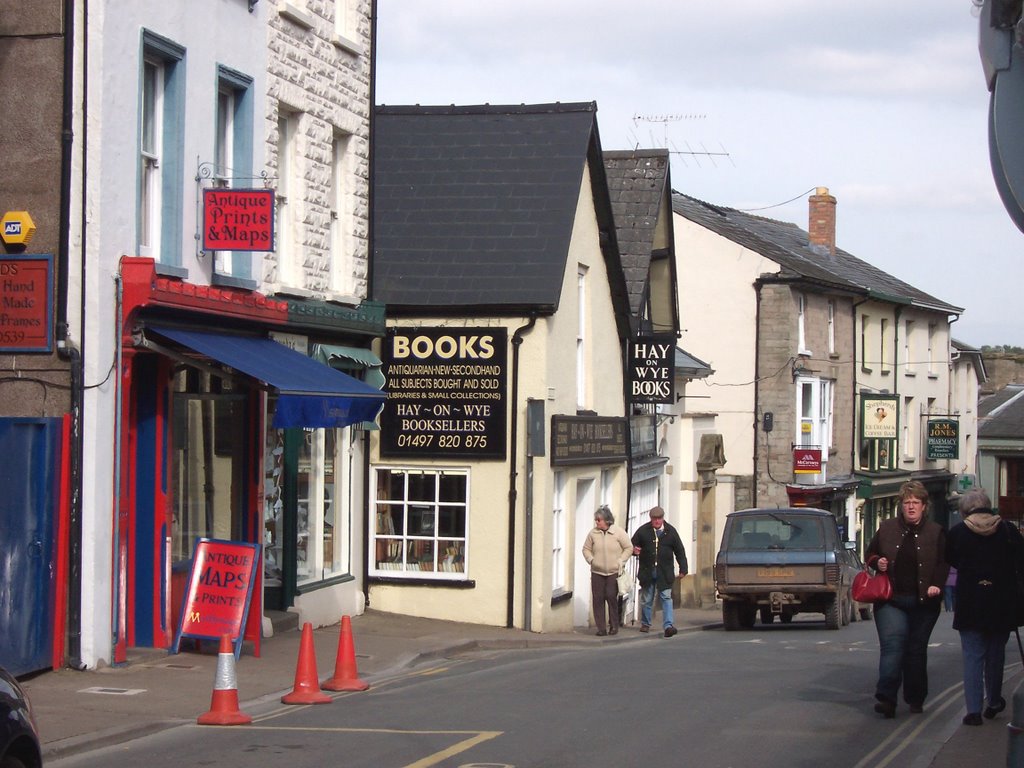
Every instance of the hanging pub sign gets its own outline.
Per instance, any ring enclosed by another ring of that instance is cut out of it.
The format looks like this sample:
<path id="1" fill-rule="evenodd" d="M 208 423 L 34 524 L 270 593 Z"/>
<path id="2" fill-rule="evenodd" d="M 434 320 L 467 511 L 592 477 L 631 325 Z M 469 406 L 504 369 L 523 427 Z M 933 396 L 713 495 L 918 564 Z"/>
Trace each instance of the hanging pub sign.
<path id="1" fill-rule="evenodd" d="M 818 448 L 794 447 L 793 452 L 793 472 L 796 474 L 819 474 L 822 470 L 822 450 Z"/>
<path id="2" fill-rule="evenodd" d="M 203 249 L 207 251 L 227 250 L 232 251 L 274 251 L 274 191 L 269 189 L 237 189 L 214 187 L 203 189 Z"/>
<path id="3" fill-rule="evenodd" d="M 177 654 L 182 638 L 218 640 L 226 633 L 231 636 L 236 658 L 239 656 L 252 596 L 259 558 L 260 544 L 200 538 L 196 543 L 187 589 L 183 603 L 179 625 L 171 651 Z"/>
<path id="4" fill-rule="evenodd" d="M 53 304 L 53 254 L 17 255 L 0 257 L 0 352 L 22 353 L 35 352 L 49 353 L 52 348 L 51 335 Z"/>
<path id="5" fill-rule="evenodd" d="M 674 365 L 675 337 L 670 335 L 650 335 L 637 337 L 630 340 L 628 362 L 629 370 L 628 385 L 629 389 L 628 400 L 632 403 L 663 404 L 674 404 Z"/>
<path id="6" fill-rule="evenodd" d="M 563 415 L 552 415 L 550 463 L 555 466 L 602 463 L 624 461 L 628 458 L 627 433 L 628 425 L 626 417 L 573 416 Z"/>
<path id="7" fill-rule="evenodd" d="M 898 397 L 885 395 L 861 395 L 861 425 L 862 439 L 896 439 L 898 435 Z"/>
<path id="8" fill-rule="evenodd" d="M 380 418 L 380 453 L 382 457 L 505 459 L 506 452 L 507 329 L 499 327 L 388 328 L 381 355 L 388 393 Z"/>
<path id="9" fill-rule="evenodd" d="M 954 460 L 959 458 L 959 421 L 952 419 L 945 418 L 943 419 L 928 419 L 927 424 L 926 446 L 927 460 Z"/>

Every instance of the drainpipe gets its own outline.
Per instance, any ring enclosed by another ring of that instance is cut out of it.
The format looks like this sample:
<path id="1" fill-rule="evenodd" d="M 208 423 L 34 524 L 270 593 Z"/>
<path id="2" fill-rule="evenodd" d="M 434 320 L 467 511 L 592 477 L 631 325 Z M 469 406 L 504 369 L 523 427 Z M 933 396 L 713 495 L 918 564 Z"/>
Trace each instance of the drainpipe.
<path id="1" fill-rule="evenodd" d="M 367 207 L 367 280 L 366 297 L 373 299 L 373 272 L 375 232 L 374 225 L 374 153 L 376 72 L 377 22 L 377 0 L 371 0 L 370 9 L 370 39 L 368 107 L 368 172 Z M 370 537 L 370 526 L 375 524 L 375 515 L 369 504 L 371 483 L 370 452 L 371 445 L 369 431 L 363 430 L 363 484 L 364 529 L 363 534 L 363 562 L 361 572 L 365 609 L 370 607 L 369 589 Z"/>
<path id="2" fill-rule="evenodd" d="M 858 380 L 858 366 L 864 366 L 866 362 L 863 357 L 866 350 L 862 349 L 858 343 L 858 324 L 857 309 L 870 300 L 866 298 L 860 301 L 854 302 L 851 308 L 853 320 L 852 326 L 853 358 L 853 363 L 851 367 L 852 389 L 855 407 L 854 412 L 854 428 L 851 435 L 851 469 L 855 475 L 859 467 L 859 436 L 858 427 L 863 428 L 859 423 L 859 409 L 857 405 L 860 394 L 857 384 Z"/>
<path id="3" fill-rule="evenodd" d="M 69 342 L 68 307 L 70 234 L 74 104 L 75 0 L 63 0 L 64 18 L 60 193 L 58 230 L 60 234 L 56 267 L 57 277 L 55 309 L 56 329 L 56 345 L 58 356 L 69 363 L 70 383 L 71 443 L 69 447 L 71 488 L 68 520 L 67 649 L 68 666 L 79 670 L 85 667 L 81 659 L 82 616 L 81 611 L 83 526 L 82 515 L 84 437 L 82 427 L 84 388 L 83 358 L 84 354 L 85 305 L 84 296 L 80 299 L 78 349 Z M 86 26 L 88 14 L 87 2 L 83 0 L 82 55 L 83 78 L 82 119 L 81 243 L 84 254 L 86 231 L 86 151 L 87 73 Z M 80 290 L 84 292 L 86 261 L 84 257 L 79 260 Z"/>
<path id="4" fill-rule="evenodd" d="M 760 281 L 756 281 L 754 285 L 755 289 L 755 355 L 753 421 L 753 482 L 751 492 L 751 507 L 758 507 L 759 442 L 758 438 L 759 428 L 758 422 L 759 416 L 759 394 L 760 362 L 759 355 L 760 349 L 761 295 L 762 285 Z"/>
<path id="5" fill-rule="evenodd" d="M 516 485 L 517 478 L 518 416 L 518 387 L 519 353 L 524 335 L 532 330 L 538 320 L 535 314 L 530 316 L 529 322 L 516 330 L 511 340 L 512 350 L 512 387 L 510 401 L 511 416 L 510 435 L 509 484 L 508 496 L 509 504 L 507 569 L 507 609 L 506 628 L 514 628 L 514 605 L 515 583 L 514 569 L 515 551 L 517 490 Z"/>

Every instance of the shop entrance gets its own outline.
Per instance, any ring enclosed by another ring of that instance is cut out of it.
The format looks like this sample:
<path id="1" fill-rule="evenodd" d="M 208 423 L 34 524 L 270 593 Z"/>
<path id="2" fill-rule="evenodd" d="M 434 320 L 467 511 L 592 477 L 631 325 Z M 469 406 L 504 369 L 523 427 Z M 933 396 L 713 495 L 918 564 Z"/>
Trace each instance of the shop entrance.
<path id="1" fill-rule="evenodd" d="M 188 369 L 176 374 L 172 405 L 172 454 L 170 458 L 171 493 L 170 502 L 171 625 L 175 626 L 179 615 L 195 543 L 199 537 L 238 541 L 249 540 L 246 514 L 249 432 L 246 428 L 247 399 L 244 394 L 227 391 L 220 380 L 204 372 Z"/>

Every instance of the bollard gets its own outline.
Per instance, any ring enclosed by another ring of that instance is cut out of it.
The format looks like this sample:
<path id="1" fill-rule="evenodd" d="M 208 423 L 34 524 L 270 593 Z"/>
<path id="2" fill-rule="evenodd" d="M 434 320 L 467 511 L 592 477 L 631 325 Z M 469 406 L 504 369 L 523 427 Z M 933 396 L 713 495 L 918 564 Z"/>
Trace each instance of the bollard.
<path id="1" fill-rule="evenodd" d="M 1006 764 L 1007 768 L 1024 768 L 1024 683 L 1014 691 L 1012 698 L 1012 714 L 1011 721 L 1007 724 L 1008 734 L 1007 753 Z"/>

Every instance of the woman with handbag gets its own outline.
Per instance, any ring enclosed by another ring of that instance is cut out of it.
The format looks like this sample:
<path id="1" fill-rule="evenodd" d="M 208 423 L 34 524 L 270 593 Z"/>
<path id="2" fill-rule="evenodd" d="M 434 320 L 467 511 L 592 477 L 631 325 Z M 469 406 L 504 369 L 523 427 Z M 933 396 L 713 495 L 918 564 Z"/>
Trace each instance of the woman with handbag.
<path id="1" fill-rule="evenodd" d="M 965 725 L 978 726 L 983 724 L 982 715 L 989 720 L 1004 710 L 1007 703 L 1002 696 L 1005 649 L 1010 633 L 1023 623 L 1019 608 L 1018 573 L 1024 572 L 1024 538 L 1016 527 L 1005 522 L 992 510 L 989 496 L 979 488 L 968 492 L 961 498 L 959 510 L 963 521 L 949 531 L 945 557 L 958 571 L 953 626 L 960 633 L 963 663 L 964 695 L 967 713 L 962 721 Z M 982 713 L 982 705 L 987 698 L 988 705 Z"/>
<path id="2" fill-rule="evenodd" d="M 900 509 L 896 516 L 881 522 L 867 549 L 865 561 L 867 566 L 887 575 L 891 579 L 893 593 L 889 600 L 875 604 L 874 614 L 880 647 L 879 673 L 875 695 L 875 711 L 887 718 L 895 717 L 898 693 L 902 683 L 904 700 L 912 713 L 921 713 L 928 692 L 927 651 L 930 636 L 941 610 L 941 597 L 949 567 L 945 559 L 945 530 L 927 517 L 929 498 L 927 490 L 919 481 L 908 481 L 901 486 L 899 494 Z"/>
<path id="3" fill-rule="evenodd" d="M 594 517 L 595 526 L 588 534 L 582 548 L 584 558 L 591 568 L 591 579 L 593 612 L 598 636 L 615 635 L 618 631 L 620 619 L 618 605 L 618 578 L 634 550 L 628 534 L 614 523 L 614 517 L 609 508 L 603 505 L 596 510 Z"/>

